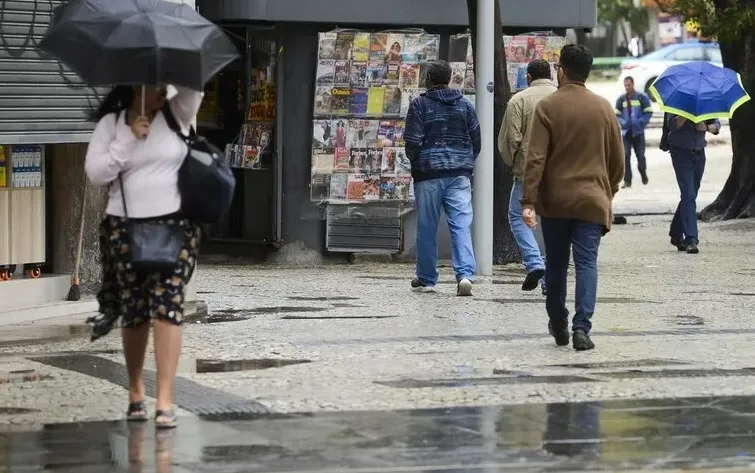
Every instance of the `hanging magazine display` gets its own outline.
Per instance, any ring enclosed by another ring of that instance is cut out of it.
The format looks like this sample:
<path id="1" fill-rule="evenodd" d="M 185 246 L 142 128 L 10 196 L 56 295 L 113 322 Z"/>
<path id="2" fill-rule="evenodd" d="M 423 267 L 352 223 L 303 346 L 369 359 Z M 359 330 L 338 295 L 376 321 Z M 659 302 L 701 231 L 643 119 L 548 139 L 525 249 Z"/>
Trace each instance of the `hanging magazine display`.
<path id="1" fill-rule="evenodd" d="M 534 33 L 521 35 L 503 37 L 507 66 L 507 74 L 512 94 L 527 88 L 526 71 L 529 62 L 536 59 L 543 59 L 551 64 L 552 74 L 554 85 L 556 80 L 556 66 L 559 62 L 561 49 L 567 44 L 566 38 L 546 33 Z M 469 33 L 451 36 L 449 52 L 449 60 L 453 73 L 450 86 L 462 90 L 465 96 L 474 102 L 475 84 L 472 46 Z"/>
<path id="2" fill-rule="evenodd" d="M 415 30 L 370 33 L 352 30 L 340 30 L 319 34 L 318 62 L 314 103 L 312 148 L 311 200 L 334 202 L 413 201 L 410 165 L 405 153 L 403 137 L 406 115 L 410 102 L 423 92 L 423 62 L 438 59 L 440 37 Z"/>

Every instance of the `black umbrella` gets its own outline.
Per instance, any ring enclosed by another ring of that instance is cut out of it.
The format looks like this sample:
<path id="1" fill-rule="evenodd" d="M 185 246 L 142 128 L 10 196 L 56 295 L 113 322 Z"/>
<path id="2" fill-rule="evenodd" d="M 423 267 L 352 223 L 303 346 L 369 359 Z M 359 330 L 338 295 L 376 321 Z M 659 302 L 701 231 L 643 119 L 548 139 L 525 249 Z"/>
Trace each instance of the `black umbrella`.
<path id="1" fill-rule="evenodd" d="M 55 57 L 77 73 L 84 81 L 93 86 L 158 84 L 172 84 L 203 91 L 204 84 L 216 73 L 239 56 L 235 46 L 220 28 L 200 15 L 191 6 L 160 0 L 73 0 L 56 8 L 49 29 L 38 47 Z"/>

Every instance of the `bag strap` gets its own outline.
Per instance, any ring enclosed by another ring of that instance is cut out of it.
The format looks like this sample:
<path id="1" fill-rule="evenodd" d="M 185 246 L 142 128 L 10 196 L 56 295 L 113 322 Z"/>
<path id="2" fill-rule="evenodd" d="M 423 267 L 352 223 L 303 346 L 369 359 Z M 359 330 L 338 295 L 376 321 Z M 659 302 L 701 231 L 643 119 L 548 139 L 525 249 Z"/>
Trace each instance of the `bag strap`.
<path id="1" fill-rule="evenodd" d="M 122 172 L 118 174 L 118 179 L 119 183 L 122 202 L 122 203 L 124 210 L 124 216 L 127 221 L 129 217 L 128 214 L 127 207 L 125 195 L 125 189 L 122 176 Z"/>
<path id="2" fill-rule="evenodd" d="M 192 141 L 196 138 L 196 131 L 193 126 L 190 125 L 189 136 L 183 135 L 181 128 L 176 119 L 170 107 L 169 103 L 165 103 L 162 109 L 163 115 L 170 129 L 176 133 L 183 141 L 190 145 Z"/>

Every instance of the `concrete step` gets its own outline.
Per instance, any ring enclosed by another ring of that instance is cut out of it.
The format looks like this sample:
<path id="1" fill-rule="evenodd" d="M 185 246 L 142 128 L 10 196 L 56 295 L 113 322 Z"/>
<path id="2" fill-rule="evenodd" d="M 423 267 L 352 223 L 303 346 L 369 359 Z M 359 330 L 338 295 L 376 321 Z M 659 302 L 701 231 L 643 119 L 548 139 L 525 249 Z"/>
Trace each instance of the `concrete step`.
<path id="1" fill-rule="evenodd" d="M 83 323 L 86 317 L 85 314 L 92 314 L 97 312 L 98 308 L 98 304 L 96 300 L 92 299 L 87 299 L 76 302 L 59 301 L 12 309 L 4 309 L 0 306 L 0 326 L 29 323 L 32 322 L 74 316 L 83 314 L 76 319 Z"/>

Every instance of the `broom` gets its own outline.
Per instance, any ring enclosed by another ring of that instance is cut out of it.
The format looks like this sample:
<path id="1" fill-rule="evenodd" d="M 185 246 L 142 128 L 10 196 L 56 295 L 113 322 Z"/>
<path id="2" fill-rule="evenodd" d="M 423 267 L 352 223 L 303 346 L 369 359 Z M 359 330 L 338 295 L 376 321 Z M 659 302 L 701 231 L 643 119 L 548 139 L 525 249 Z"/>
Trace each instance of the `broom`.
<path id="1" fill-rule="evenodd" d="M 78 243 L 72 285 L 68 293 L 66 300 L 69 301 L 79 301 L 81 297 L 79 271 L 82 254 L 85 223 L 85 218 L 86 200 L 88 183 L 88 179 L 85 177 L 84 189 L 82 199 L 80 225 L 78 239 Z"/>

